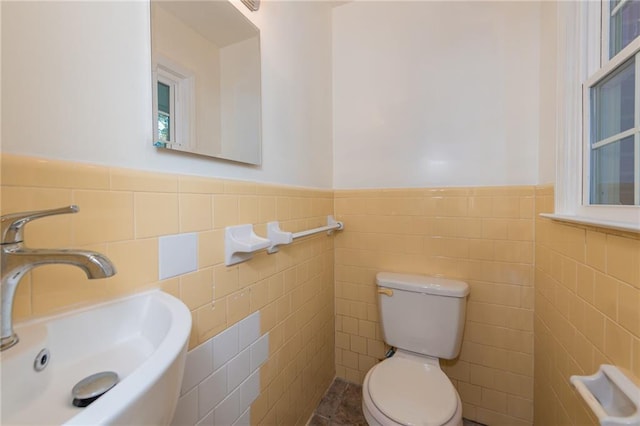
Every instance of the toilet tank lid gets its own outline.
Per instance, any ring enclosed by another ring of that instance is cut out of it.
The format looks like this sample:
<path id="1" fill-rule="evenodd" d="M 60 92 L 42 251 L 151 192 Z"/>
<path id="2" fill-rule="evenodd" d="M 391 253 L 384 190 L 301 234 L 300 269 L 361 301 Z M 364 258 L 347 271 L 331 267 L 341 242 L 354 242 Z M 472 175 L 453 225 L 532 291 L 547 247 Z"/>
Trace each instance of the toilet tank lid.
<path id="1" fill-rule="evenodd" d="M 423 275 L 404 274 L 385 272 L 379 272 L 376 276 L 376 282 L 378 286 L 414 292 L 453 297 L 464 297 L 468 295 L 469 291 L 469 287 L 466 282 L 438 277 L 434 277 Z"/>

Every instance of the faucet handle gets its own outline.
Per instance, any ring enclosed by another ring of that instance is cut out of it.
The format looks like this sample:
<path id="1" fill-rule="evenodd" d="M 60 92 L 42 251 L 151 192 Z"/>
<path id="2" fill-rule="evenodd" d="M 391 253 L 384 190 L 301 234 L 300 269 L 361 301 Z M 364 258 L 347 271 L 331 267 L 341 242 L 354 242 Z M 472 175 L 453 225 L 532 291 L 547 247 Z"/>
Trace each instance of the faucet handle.
<path id="1" fill-rule="evenodd" d="M 23 235 L 23 228 L 28 222 L 36 219 L 49 216 L 62 214 L 75 213 L 79 211 L 79 207 L 76 205 L 72 205 L 55 209 L 35 211 L 21 212 L 4 215 L 0 218 L 2 239 L 0 244 L 10 244 L 22 242 L 24 238 Z"/>

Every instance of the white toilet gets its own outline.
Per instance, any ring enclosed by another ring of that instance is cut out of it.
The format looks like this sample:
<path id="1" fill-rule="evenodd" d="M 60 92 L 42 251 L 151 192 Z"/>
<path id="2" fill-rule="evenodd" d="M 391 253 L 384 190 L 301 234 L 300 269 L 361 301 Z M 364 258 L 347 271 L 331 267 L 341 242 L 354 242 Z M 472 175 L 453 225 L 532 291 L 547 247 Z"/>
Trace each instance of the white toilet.
<path id="1" fill-rule="evenodd" d="M 377 274 L 378 296 L 384 340 L 390 345 L 397 348 L 395 355 L 379 363 L 369 370 L 363 384 L 363 411 L 366 419 L 371 426 L 421 425 L 436 426 L 462 426 L 462 409 L 459 395 L 451 382 L 439 367 L 439 358 L 451 359 L 456 357 L 460 350 L 465 315 L 466 299 L 470 288 L 465 282 L 425 276 L 381 272 Z"/>

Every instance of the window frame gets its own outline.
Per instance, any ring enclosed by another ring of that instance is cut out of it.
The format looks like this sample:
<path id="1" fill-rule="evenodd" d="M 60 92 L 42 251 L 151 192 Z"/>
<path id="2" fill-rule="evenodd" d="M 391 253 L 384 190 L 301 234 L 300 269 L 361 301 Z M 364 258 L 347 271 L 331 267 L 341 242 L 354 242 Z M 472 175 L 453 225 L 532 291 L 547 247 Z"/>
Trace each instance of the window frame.
<path id="1" fill-rule="evenodd" d="M 195 78 L 192 72 L 161 55 L 155 55 L 152 75 L 153 99 L 153 145 L 159 147 L 186 150 L 192 149 L 195 145 Z M 157 87 L 158 81 L 170 87 L 170 115 L 172 119 L 170 123 L 170 141 L 165 143 L 159 140 L 158 121 L 158 98 Z"/>
<path id="2" fill-rule="evenodd" d="M 604 24 L 606 17 L 604 11 L 608 9 L 608 2 L 604 0 L 600 2 L 558 2 L 558 73 L 557 78 L 558 112 L 557 138 L 558 142 L 557 158 L 555 214 L 544 215 L 558 220 L 581 223 L 635 232 L 640 232 L 640 206 L 606 205 L 589 204 L 591 147 L 589 141 L 590 109 L 588 89 L 604 78 L 618 66 L 631 57 L 631 52 L 640 52 L 640 38 L 637 38 L 610 60 L 603 61 L 608 54 L 608 23 Z M 636 84 L 635 114 L 640 113 L 640 85 Z M 636 65 L 636 82 L 639 73 L 637 60 Z M 636 161 L 639 153 L 636 149 Z"/>

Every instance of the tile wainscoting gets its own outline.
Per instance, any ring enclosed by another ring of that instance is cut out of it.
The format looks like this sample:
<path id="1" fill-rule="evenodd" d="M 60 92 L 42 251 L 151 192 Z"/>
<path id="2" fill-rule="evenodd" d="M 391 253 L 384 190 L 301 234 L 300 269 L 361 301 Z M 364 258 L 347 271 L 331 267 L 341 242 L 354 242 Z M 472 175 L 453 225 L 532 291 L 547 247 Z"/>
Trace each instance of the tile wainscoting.
<path id="1" fill-rule="evenodd" d="M 260 312 L 260 335 L 268 335 L 268 357 L 259 370 L 259 394 L 250 409 L 251 424 L 305 424 L 335 375 L 334 356 L 334 263 L 333 240 L 325 235 L 313 236 L 284 247 L 276 254 L 258 253 L 252 261 L 230 267 L 224 265 L 224 227 L 252 222 L 258 234 L 266 235 L 266 222 L 278 220 L 283 230 L 294 232 L 325 225 L 327 215 L 333 214 L 333 191 L 125 169 L 39 158 L 1 154 L 1 213 L 46 209 L 73 204 L 79 205 L 80 213 L 47 218 L 28 224 L 25 231 L 26 244 L 31 247 L 54 248 L 82 248 L 102 252 L 113 261 L 118 271 L 113 278 L 89 281 L 80 269 L 56 265 L 42 266 L 27 274 L 18 288 L 13 316 L 21 320 L 125 295 L 151 288 L 160 288 L 181 299 L 191 311 L 194 322 L 188 348 L 202 354 L 213 337 L 226 332 L 251 314 Z M 173 239 L 195 249 L 188 265 L 168 265 L 160 246 Z M 191 364 L 197 356 L 190 353 L 187 371 L 193 371 Z M 245 353 L 233 365 L 247 364 Z M 249 386 L 255 386 L 257 376 L 253 376 Z"/>
<path id="2" fill-rule="evenodd" d="M 2 214 L 79 204 L 80 213 L 47 218 L 26 225 L 26 243 L 32 247 L 84 248 L 104 253 L 115 263 L 119 273 L 112 278 L 89 282 L 80 270 L 57 265 L 38 267 L 28 274 L 18 288 L 14 316 L 22 320 L 157 287 L 180 298 L 191 309 L 193 324 L 185 384 L 177 419 L 186 424 L 220 416 L 254 424 L 305 424 L 335 376 L 359 384 L 367 370 L 384 355 L 386 349 L 380 330 L 375 291 L 375 273 L 382 271 L 434 274 L 465 280 L 471 285 L 462 351 L 457 360 L 443 362 L 443 368 L 462 396 L 464 417 L 491 425 L 531 425 L 535 414 L 535 424 L 594 423 L 594 419 L 567 382 L 570 374 L 591 374 L 603 362 L 618 364 L 640 378 L 640 239 L 639 235 L 557 223 L 536 216 L 553 210 L 553 187 L 543 186 L 331 191 L 123 169 L 2 154 Z M 266 222 L 278 220 L 284 230 L 295 232 L 324 225 L 330 213 L 345 223 L 345 230 L 330 238 L 319 235 L 300 240 L 272 255 L 258 253 L 251 261 L 230 267 L 224 266 L 224 226 L 253 222 L 258 235 L 266 235 Z M 226 366 L 214 365 L 216 341 L 234 334 L 247 319 L 254 327 L 259 316 L 259 339 L 242 350 L 240 344 Z M 193 254 L 189 264 L 172 271 L 161 245 L 174 239 L 187 244 Z M 258 370 L 251 366 L 251 348 L 263 350 L 268 345 L 267 358 Z M 255 394 L 256 383 L 260 390 L 249 411 L 239 411 Z M 210 355 L 212 365 L 200 370 Z M 217 396 L 204 397 L 208 388 Z"/>

